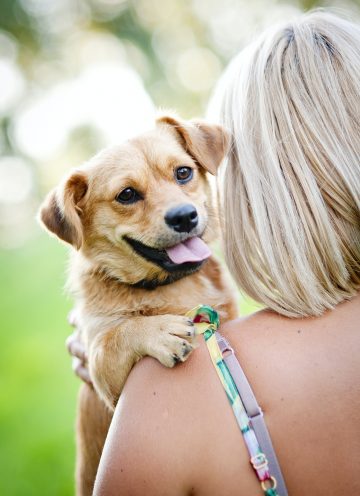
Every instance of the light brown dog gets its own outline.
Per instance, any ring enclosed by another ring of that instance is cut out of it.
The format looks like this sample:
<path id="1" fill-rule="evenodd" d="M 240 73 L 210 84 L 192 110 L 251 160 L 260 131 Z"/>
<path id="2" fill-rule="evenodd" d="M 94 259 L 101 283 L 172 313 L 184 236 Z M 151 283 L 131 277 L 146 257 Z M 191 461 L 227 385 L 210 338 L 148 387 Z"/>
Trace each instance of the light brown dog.
<path id="1" fill-rule="evenodd" d="M 207 244 L 216 238 L 218 227 L 217 217 L 213 206 L 207 172 L 214 175 L 227 150 L 227 136 L 221 127 L 196 121 L 186 122 L 172 116 L 158 118 L 155 129 L 120 146 L 104 150 L 85 165 L 72 172 L 61 185 L 49 194 L 40 211 L 41 220 L 48 230 L 75 248 L 72 253 L 69 286 L 75 297 L 82 335 L 89 357 L 89 369 L 95 391 L 87 385 L 82 386 L 79 399 L 77 436 L 77 495 L 91 495 L 99 460 L 113 410 L 131 368 L 143 356 L 150 355 L 169 368 L 186 359 L 195 347 L 193 327 L 184 314 L 199 303 L 209 304 L 218 310 L 223 320 L 234 318 L 237 312 L 232 293 L 223 278 L 219 264 L 210 254 Z"/>

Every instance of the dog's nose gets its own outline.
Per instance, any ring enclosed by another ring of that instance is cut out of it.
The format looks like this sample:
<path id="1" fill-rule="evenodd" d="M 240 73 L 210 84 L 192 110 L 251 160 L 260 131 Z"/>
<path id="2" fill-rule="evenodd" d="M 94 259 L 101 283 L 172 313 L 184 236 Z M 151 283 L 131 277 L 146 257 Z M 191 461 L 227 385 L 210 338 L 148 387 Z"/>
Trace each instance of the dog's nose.
<path id="1" fill-rule="evenodd" d="M 193 228 L 197 226 L 198 222 L 198 216 L 196 208 L 190 204 L 183 204 L 175 207 L 169 210 L 165 215 L 165 221 L 169 227 L 173 229 L 178 232 L 190 232 Z"/>

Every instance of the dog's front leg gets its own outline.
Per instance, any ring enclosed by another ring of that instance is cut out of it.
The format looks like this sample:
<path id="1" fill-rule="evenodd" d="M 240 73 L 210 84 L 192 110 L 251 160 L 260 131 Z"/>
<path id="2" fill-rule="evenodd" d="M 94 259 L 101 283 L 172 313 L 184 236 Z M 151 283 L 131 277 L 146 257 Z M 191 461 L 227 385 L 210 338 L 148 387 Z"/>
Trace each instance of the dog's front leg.
<path id="1" fill-rule="evenodd" d="M 194 339 L 194 327 L 191 321 L 187 317 L 174 315 L 162 315 L 158 316 L 134 317 L 125 320 L 115 327 L 107 331 L 97 334 L 89 344 L 89 362 L 90 374 L 95 388 L 100 396 L 110 408 L 114 409 L 122 389 L 132 367 L 140 358 L 147 355 L 156 358 L 167 367 L 173 367 L 177 362 L 184 361 L 195 347 Z"/>

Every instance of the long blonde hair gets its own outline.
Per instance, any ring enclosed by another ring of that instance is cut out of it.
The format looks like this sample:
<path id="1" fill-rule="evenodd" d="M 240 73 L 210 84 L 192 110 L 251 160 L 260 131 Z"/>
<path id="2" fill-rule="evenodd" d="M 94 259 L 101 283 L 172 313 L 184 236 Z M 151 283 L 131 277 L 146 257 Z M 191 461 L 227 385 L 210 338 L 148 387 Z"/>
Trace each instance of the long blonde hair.
<path id="1" fill-rule="evenodd" d="M 226 261 L 240 288 L 257 301 L 284 315 L 293 317 L 317 315 L 355 294 L 360 286 L 360 27 L 331 14 L 318 11 L 301 16 L 293 22 L 267 31 L 259 40 L 244 50 L 230 65 L 220 85 L 222 97 L 221 121 L 233 136 L 232 148 L 220 174 L 220 197 Z"/>

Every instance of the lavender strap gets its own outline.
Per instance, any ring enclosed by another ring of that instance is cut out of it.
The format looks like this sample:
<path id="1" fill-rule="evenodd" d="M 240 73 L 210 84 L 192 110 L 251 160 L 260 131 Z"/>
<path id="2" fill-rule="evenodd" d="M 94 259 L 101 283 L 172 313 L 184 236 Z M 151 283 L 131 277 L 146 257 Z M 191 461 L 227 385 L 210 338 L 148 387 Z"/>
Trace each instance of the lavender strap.
<path id="1" fill-rule="evenodd" d="M 250 419 L 260 446 L 267 459 L 271 475 L 274 476 L 277 482 L 277 491 L 280 496 L 288 496 L 288 494 L 282 473 L 272 444 L 271 439 L 264 420 L 263 413 L 257 402 L 257 401 L 248 381 L 238 361 L 235 356 L 234 351 L 226 339 L 218 332 L 216 332 L 216 338 L 224 360 L 235 383 L 244 406 Z"/>

